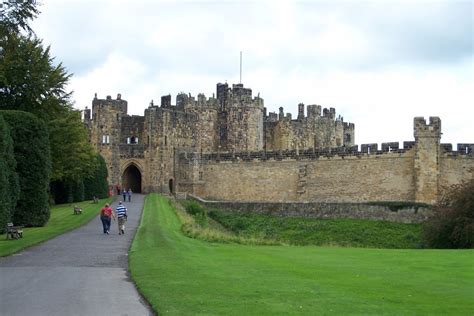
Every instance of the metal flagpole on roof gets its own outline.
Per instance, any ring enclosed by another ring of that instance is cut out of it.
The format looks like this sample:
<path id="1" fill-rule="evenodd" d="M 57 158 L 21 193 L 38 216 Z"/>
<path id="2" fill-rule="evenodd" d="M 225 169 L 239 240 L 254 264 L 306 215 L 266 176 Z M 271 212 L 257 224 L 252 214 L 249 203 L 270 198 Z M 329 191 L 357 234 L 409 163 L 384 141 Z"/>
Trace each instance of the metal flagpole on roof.
<path id="1" fill-rule="evenodd" d="M 240 85 L 242 82 L 242 51 L 240 51 Z"/>

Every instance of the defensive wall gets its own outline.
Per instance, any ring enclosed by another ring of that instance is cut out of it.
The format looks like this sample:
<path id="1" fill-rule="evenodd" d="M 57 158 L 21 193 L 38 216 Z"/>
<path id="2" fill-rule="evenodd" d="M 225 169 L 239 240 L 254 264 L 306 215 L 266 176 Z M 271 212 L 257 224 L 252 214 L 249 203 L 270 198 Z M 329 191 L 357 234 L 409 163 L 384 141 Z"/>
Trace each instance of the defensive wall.
<path id="1" fill-rule="evenodd" d="M 192 153 L 179 153 L 179 167 L 178 190 L 185 191 L 210 200 L 226 201 L 287 202 L 355 203 L 373 201 L 396 201 L 417 202 L 434 204 L 444 189 L 451 185 L 470 179 L 474 176 L 474 144 L 458 144 L 456 152 L 448 145 L 439 143 L 441 123 L 438 117 L 432 117 L 428 123 L 422 118 L 415 118 L 414 123 L 415 141 L 404 142 L 402 149 L 397 142 L 383 143 L 379 151 L 377 144 L 362 144 L 359 151 L 358 146 L 344 147 L 322 150 L 263 151 L 242 153 L 214 153 L 210 154 Z"/>

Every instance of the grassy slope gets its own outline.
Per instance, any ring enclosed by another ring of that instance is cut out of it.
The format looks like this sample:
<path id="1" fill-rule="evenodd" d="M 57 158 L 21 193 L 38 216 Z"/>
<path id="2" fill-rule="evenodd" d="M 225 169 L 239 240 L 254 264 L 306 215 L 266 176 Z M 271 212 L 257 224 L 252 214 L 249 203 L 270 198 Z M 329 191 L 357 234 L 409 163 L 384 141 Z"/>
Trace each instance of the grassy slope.
<path id="1" fill-rule="evenodd" d="M 139 289 L 160 314 L 189 315 L 240 315 L 257 314 L 261 315 L 360 314 L 445 314 L 468 315 L 474 312 L 474 255 L 473 251 L 429 250 L 390 250 L 351 248 L 328 248 L 309 246 L 249 246 L 233 244 L 214 244 L 184 237 L 180 231 L 180 224 L 166 199 L 151 194 L 147 199 L 142 222 L 134 241 L 130 254 L 130 269 Z"/>
<path id="2" fill-rule="evenodd" d="M 409 224 L 378 221 L 347 219 L 323 219 L 282 217 L 249 213 L 241 213 L 212 210 L 209 215 L 227 228 L 243 236 L 252 236 L 277 240 L 296 245 L 335 245 L 357 247 L 386 248 L 398 248 L 402 249 L 415 248 L 421 248 L 421 224 Z"/>
<path id="3" fill-rule="evenodd" d="M 107 202 L 108 202 L 112 199 L 103 199 L 97 204 L 92 204 L 91 201 L 86 201 L 78 203 L 68 204 L 53 206 L 51 209 L 51 216 L 48 222 L 44 227 L 24 228 L 23 231 L 23 238 L 16 240 L 7 240 L 5 234 L 0 235 L 0 256 L 4 256 L 12 254 L 26 248 L 55 237 L 68 231 L 72 230 L 85 224 L 98 215 L 101 207 Z M 73 205 L 77 205 L 82 208 L 82 215 L 73 215 Z"/>

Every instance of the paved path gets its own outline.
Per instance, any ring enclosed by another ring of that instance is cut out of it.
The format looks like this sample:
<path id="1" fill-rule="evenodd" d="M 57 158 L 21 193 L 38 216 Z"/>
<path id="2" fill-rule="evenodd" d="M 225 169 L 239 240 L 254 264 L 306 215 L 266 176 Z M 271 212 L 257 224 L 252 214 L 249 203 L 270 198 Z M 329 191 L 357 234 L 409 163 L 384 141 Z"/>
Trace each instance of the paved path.
<path id="1" fill-rule="evenodd" d="M 113 221 L 110 235 L 103 235 L 101 222 L 98 217 L 85 226 L 11 256 L 0 259 L 0 315 L 152 315 L 152 313 L 138 293 L 128 275 L 128 260 L 127 253 L 139 222 L 143 206 L 144 195 L 134 194 L 131 203 L 124 203 L 128 209 L 128 218 L 125 235 L 118 235 L 117 223 Z"/>

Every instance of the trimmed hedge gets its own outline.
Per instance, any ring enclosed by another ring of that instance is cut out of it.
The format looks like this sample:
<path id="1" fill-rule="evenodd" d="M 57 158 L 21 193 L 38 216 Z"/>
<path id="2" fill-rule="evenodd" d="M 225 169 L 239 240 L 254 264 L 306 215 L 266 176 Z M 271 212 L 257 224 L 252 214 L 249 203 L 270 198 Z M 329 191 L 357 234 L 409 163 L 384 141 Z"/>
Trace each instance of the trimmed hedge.
<path id="1" fill-rule="evenodd" d="M 16 170 L 19 176 L 20 190 L 19 198 L 12 218 L 14 223 L 18 225 L 31 226 L 42 226 L 47 223 L 50 213 L 48 199 L 48 192 L 51 168 L 51 161 L 48 130 L 46 124 L 31 113 L 19 111 L 1 111 L 0 113 L 11 128 L 11 137 L 13 141 L 13 148 L 14 154 L 17 164 Z"/>
<path id="2" fill-rule="evenodd" d="M 0 116 L 0 194 L 0 232 L 4 232 L 7 223 L 11 221 L 11 216 L 16 205 L 19 194 L 19 184 L 18 176 L 15 170 L 16 168 L 16 161 L 14 157 L 13 146 L 13 142 L 11 138 L 9 127 L 1 115 Z"/>
<path id="3" fill-rule="evenodd" d="M 92 200 L 94 196 L 101 199 L 108 197 L 108 184 L 107 182 L 108 172 L 104 158 L 98 153 L 96 157 L 97 161 L 97 168 L 93 176 L 89 178 L 85 178 L 83 181 L 84 189 L 84 198 L 87 200 Z"/>

